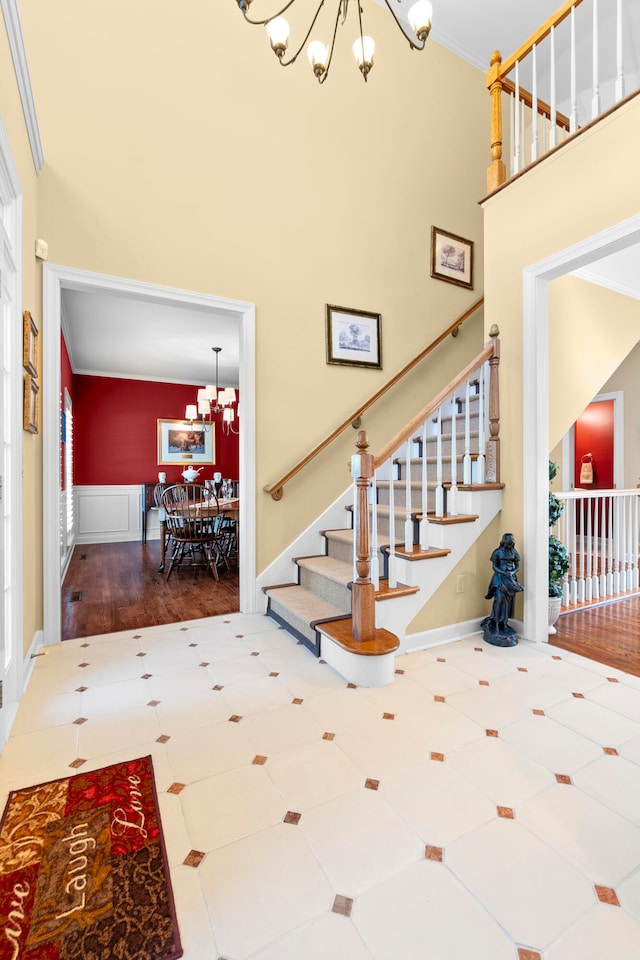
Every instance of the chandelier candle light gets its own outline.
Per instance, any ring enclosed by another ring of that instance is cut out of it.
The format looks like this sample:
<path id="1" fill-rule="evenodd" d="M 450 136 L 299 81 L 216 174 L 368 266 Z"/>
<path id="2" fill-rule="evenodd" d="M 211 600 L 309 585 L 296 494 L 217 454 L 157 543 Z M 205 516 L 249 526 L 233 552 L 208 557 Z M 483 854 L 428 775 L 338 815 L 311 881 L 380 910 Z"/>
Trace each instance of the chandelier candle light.
<path id="1" fill-rule="evenodd" d="M 373 39 L 363 33 L 361 0 L 337 0 L 337 9 L 330 46 L 319 40 L 311 40 L 307 48 L 308 57 L 315 76 L 321 84 L 326 80 L 331 63 L 338 27 L 341 21 L 345 23 L 350 4 L 357 8 L 359 33 L 353 45 L 354 56 L 365 81 L 373 65 L 375 44 Z M 252 0 L 237 0 L 238 5 L 248 23 L 266 26 L 272 49 L 283 67 L 293 64 L 310 37 L 321 11 L 327 0 L 321 0 L 301 43 L 293 55 L 285 59 L 290 30 L 289 24 L 283 15 L 297 0 L 290 0 L 276 13 L 262 20 L 254 20 L 247 16 Z M 400 0 L 384 0 L 396 23 L 412 49 L 423 49 L 431 29 L 432 5 L 428 0 L 417 0 L 407 11 L 410 30 L 400 17 L 397 8 Z"/>
<path id="2" fill-rule="evenodd" d="M 234 387 L 218 388 L 218 362 L 219 354 L 222 348 L 218 347 L 211 347 L 216 356 L 216 364 L 215 385 L 210 384 L 198 390 L 197 397 L 197 404 L 188 404 L 185 413 L 185 420 L 201 424 L 206 432 L 210 431 L 213 420 L 213 415 L 223 412 L 222 426 L 225 433 L 239 433 L 232 427 L 236 417 L 233 405 L 236 401 L 236 392 Z"/>

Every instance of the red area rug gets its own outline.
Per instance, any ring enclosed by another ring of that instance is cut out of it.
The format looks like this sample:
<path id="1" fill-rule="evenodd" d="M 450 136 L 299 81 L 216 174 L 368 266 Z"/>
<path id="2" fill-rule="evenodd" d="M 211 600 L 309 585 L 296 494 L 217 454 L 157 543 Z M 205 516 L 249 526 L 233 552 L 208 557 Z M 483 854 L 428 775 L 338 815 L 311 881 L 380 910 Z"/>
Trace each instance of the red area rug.
<path id="1" fill-rule="evenodd" d="M 151 756 L 11 792 L 0 825 L 0 960 L 176 960 L 183 955 L 176 919 L 165 848 L 161 829 Z"/>

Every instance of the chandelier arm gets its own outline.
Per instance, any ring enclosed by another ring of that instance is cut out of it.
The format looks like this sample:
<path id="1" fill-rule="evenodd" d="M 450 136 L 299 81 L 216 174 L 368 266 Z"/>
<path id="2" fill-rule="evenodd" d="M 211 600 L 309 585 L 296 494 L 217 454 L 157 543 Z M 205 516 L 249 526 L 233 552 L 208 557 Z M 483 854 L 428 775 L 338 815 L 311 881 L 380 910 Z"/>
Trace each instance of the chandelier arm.
<path id="1" fill-rule="evenodd" d="M 296 60 L 304 47 L 310 35 L 317 20 L 321 10 L 326 0 L 321 0 L 305 36 L 297 50 L 288 60 L 280 59 L 279 60 L 281 66 L 287 66 L 293 64 Z"/>
<path id="2" fill-rule="evenodd" d="M 360 2 L 357 2 L 358 15 L 359 19 L 359 30 L 361 47 L 361 51 L 364 61 L 364 42 L 362 22 L 362 8 Z M 364 81 L 367 82 L 367 70 L 363 68 L 362 74 Z"/>
<path id="3" fill-rule="evenodd" d="M 271 14 L 269 17 L 263 20 L 254 20 L 250 18 L 244 10 L 242 10 L 245 21 L 252 25 L 265 25 L 275 18 L 283 15 L 293 4 L 296 0 L 289 0 L 282 9 L 276 13 Z"/>
<path id="4" fill-rule="evenodd" d="M 321 77 L 318 78 L 320 84 L 324 83 L 328 76 L 331 63 L 340 19 L 341 5 L 339 2 L 330 49 L 325 70 Z"/>
<path id="5" fill-rule="evenodd" d="M 422 50 L 425 46 L 426 40 L 419 41 L 414 34 L 413 37 L 408 34 L 401 22 L 398 18 L 394 9 L 389 0 L 383 0 L 391 13 L 395 22 L 412 49 Z"/>

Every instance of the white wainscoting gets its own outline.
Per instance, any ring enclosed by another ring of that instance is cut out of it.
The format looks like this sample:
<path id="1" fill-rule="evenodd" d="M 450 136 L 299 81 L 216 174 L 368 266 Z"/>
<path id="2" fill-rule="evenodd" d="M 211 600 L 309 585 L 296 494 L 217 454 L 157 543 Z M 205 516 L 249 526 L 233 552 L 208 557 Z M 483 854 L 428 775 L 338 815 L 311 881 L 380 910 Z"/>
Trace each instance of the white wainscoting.
<path id="1" fill-rule="evenodd" d="M 91 543 L 133 541 L 142 540 L 142 484 L 129 485 L 79 486 L 74 488 L 77 525 L 76 544 Z M 147 517 L 147 539 L 159 539 L 159 527 L 157 510 L 149 510 Z"/>

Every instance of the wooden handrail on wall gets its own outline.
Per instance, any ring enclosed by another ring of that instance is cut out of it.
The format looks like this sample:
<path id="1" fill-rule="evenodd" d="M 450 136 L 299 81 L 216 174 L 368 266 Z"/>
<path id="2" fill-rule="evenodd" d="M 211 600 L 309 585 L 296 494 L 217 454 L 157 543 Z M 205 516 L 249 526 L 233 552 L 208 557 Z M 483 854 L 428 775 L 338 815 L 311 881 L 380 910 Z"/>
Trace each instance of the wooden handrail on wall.
<path id="1" fill-rule="evenodd" d="M 276 502 L 282 498 L 285 484 L 336 439 L 345 429 L 357 422 L 362 415 L 443 341 L 451 334 L 454 335 L 462 323 L 483 305 L 485 298 L 481 297 L 455 321 L 450 325 L 419 354 L 404 367 L 378 391 L 363 404 L 308 454 L 275 483 L 268 485 L 263 488 Z"/>
<path id="2" fill-rule="evenodd" d="M 515 84 L 506 78 L 514 66 L 525 57 L 560 24 L 581 4 L 583 0 L 566 0 L 556 12 L 549 18 L 510 56 L 503 62 L 499 52 L 495 51 L 492 56 L 486 82 L 491 96 L 491 163 L 487 172 L 487 190 L 490 195 L 506 181 L 506 169 L 502 159 L 503 145 L 502 110 L 501 97 L 503 92 L 515 94 Z M 520 90 L 519 99 L 532 108 L 534 98 L 528 91 Z M 556 113 L 556 125 L 569 130 L 569 119 L 562 114 Z M 538 101 L 538 113 L 550 119 L 551 111 L 549 105 Z"/>

